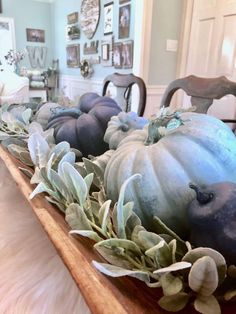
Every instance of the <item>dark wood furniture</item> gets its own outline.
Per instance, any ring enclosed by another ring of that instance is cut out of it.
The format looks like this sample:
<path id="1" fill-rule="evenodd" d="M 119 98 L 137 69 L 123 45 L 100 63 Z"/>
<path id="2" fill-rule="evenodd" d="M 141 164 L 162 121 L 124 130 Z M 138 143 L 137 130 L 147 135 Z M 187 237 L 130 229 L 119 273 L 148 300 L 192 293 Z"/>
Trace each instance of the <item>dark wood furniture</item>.
<path id="1" fill-rule="evenodd" d="M 174 80 L 168 86 L 163 96 L 161 103 L 161 107 L 166 107 L 170 105 L 170 102 L 175 92 L 180 89 L 184 90 L 188 96 L 191 96 L 191 104 L 196 107 L 196 112 L 202 113 L 206 113 L 213 102 L 214 99 L 219 99 L 229 94 L 236 96 L 236 83 L 227 79 L 224 75 L 216 78 L 204 78 L 191 75 L 186 77 Z M 228 122 L 236 122 L 236 119 L 224 119 L 221 121 Z"/>
<path id="2" fill-rule="evenodd" d="M 105 96 L 107 92 L 108 88 L 108 85 L 111 83 L 118 88 L 123 88 L 124 92 L 123 96 L 124 96 L 126 108 L 125 109 L 126 112 L 130 111 L 130 101 L 132 86 L 136 83 L 139 89 L 139 102 L 138 106 L 137 113 L 139 116 L 143 116 L 146 104 L 146 86 L 144 82 L 141 78 L 136 76 L 131 73 L 132 74 L 125 74 L 115 73 L 106 77 L 103 82 L 103 86 L 102 95 Z"/>

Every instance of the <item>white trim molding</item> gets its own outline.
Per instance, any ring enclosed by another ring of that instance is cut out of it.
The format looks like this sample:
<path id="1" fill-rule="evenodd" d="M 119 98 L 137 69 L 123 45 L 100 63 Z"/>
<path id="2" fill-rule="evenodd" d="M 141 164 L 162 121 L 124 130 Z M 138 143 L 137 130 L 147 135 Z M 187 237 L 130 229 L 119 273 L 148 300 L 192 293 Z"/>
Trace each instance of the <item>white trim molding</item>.
<path id="1" fill-rule="evenodd" d="M 65 95 L 70 99 L 76 103 L 77 103 L 80 96 L 87 92 L 95 92 L 101 95 L 102 91 L 103 84 L 103 80 L 96 80 L 82 79 L 81 77 L 66 75 L 60 75 L 60 89 L 64 91 Z M 160 106 L 161 100 L 166 89 L 167 85 L 147 85 L 147 98 L 145 111 L 144 116 L 148 118 L 158 113 Z M 109 93 L 113 97 L 114 93 L 114 87 L 109 87 Z"/>

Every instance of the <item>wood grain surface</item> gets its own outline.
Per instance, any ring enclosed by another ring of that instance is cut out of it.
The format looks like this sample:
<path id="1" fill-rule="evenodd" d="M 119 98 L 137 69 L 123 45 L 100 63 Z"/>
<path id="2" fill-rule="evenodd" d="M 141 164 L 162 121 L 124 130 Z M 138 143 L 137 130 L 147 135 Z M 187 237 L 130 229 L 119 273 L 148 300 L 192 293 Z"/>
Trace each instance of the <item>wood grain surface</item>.
<path id="1" fill-rule="evenodd" d="M 93 243 L 87 239 L 77 236 L 75 237 L 68 234 L 69 228 L 62 213 L 53 206 L 41 195 L 36 196 L 33 200 L 29 200 L 29 196 L 34 188 L 29 182 L 29 179 L 20 171 L 18 166 L 27 168 L 12 156 L 0 145 L 0 157 L 3 161 L 23 194 L 26 198 L 30 205 L 49 237 L 78 286 L 86 301 L 92 313 L 101 314 L 133 314 L 142 313 L 149 314 L 154 313 L 161 314 L 168 313 L 159 307 L 157 302 L 161 295 L 161 290 L 148 288 L 145 284 L 135 279 L 127 277 L 113 279 L 98 272 L 91 263 L 92 260 L 103 261 L 93 249 Z M 222 314 L 236 314 L 236 304 L 223 307 Z M 191 314 L 196 313 L 192 306 L 178 313 L 185 314 Z"/>

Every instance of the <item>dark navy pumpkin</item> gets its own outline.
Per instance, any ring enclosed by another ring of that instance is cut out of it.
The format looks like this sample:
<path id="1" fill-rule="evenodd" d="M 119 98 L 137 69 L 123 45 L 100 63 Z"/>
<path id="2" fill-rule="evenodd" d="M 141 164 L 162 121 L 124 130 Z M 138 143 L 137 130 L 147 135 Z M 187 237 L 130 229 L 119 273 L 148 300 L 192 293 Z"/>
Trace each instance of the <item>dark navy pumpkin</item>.
<path id="1" fill-rule="evenodd" d="M 82 96 L 78 106 L 71 108 L 62 108 L 56 109 L 52 116 L 50 117 L 47 128 L 54 128 L 54 135 L 56 143 L 63 141 L 67 141 L 74 148 L 79 149 L 85 158 L 89 155 L 97 156 L 109 149 L 108 144 L 103 141 L 103 139 L 108 123 L 112 116 L 117 115 L 121 110 L 121 109 L 114 100 L 108 97 L 103 97 L 93 93 L 88 93 Z"/>

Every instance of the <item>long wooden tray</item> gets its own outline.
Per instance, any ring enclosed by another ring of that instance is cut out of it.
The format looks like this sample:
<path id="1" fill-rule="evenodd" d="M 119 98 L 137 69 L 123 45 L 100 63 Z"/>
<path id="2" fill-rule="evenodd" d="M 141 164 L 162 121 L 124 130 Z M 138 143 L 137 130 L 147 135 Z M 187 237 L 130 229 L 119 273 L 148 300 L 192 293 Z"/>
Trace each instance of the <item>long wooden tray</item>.
<path id="1" fill-rule="evenodd" d="M 6 165 L 14 180 L 27 200 L 57 250 L 63 261 L 69 270 L 85 299 L 88 306 L 92 313 L 101 314 L 120 314 L 145 313 L 149 314 L 156 313 L 158 314 L 167 313 L 158 306 L 157 302 L 161 295 L 160 289 L 151 289 L 141 282 L 137 280 L 126 277 L 115 279 L 105 276 L 97 271 L 91 264 L 92 260 L 102 261 L 96 252 L 92 249 L 93 243 L 81 237 L 76 238 L 68 234 L 69 228 L 62 214 L 45 199 L 43 195 L 39 195 L 32 200 L 29 200 L 29 196 L 34 188 L 29 182 L 29 180 L 19 169 L 19 167 L 26 167 L 12 156 L 0 145 L 0 157 Z M 226 305 L 223 310 L 223 314 L 236 314 L 236 305 Z M 180 313 L 183 314 L 189 314 L 196 313 L 192 308 L 188 308 Z"/>

